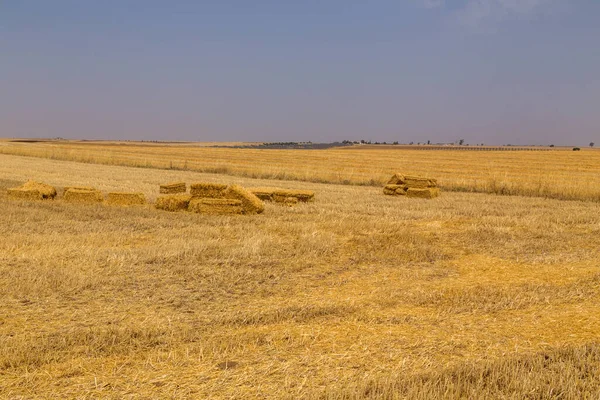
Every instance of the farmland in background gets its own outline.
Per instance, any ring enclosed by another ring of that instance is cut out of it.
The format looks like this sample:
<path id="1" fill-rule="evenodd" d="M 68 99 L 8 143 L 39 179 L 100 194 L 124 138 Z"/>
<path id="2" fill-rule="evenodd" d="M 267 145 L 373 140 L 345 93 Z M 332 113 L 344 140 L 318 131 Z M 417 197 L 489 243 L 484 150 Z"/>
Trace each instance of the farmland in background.
<path id="1" fill-rule="evenodd" d="M 587 149 L 577 152 L 561 150 L 545 151 L 481 151 L 441 150 L 423 151 L 391 146 L 357 146 L 319 150 L 284 150 L 210 147 L 206 145 L 186 144 L 51 141 L 31 143 L 0 141 L 0 153 L 99 164 L 195 171 L 261 179 L 294 180 L 310 182 L 361 185 L 381 186 L 393 172 L 400 171 L 410 174 L 435 176 L 444 190 L 530 196 L 561 199 L 600 201 L 600 151 Z M 240 143 L 230 143 L 234 147 Z"/>
<path id="2" fill-rule="evenodd" d="M 595 398 L 600 389 L 600 202 L 575 201 L 461 192 L 460 186 L 499 174 L 523 190 L 538 178 L 553 194 L 572 186 L 571 195 L 593 193 L 600 162 L 596 151 L 487 153 L 354 149 L 314 151 L 294 151 L 168 147 L 25 144 L 2 144 L 0 152 L 21 152 L 47 159 L 0 154 L 0 398 L 217 398 L 329 399 L 450 398 Z M 175 181 L 236 183 L 246 186 L 274 186 L 314 190 L 315 202 L 289 208 L 267 203 L 263 215 L 215 216 L 157 211 L 150 206 L 120 207 L 69 204 L 61 200 L 32 202 L 9 199 L 5 190 L 32 178 L 56 186 L 92 186 L 104 191 L 137 191 L 152 201 L 158 196 L 158 184 Z M 431 175 L 456 190 L 431 201 L 384 196 L 381 187 L 367 186 L 403 170 Z M 159 167 L 170 159 L 188 163 L 187 170 L 126 167 L 117 164 Z M 227 168 L 228 175 L 193 172 L 193 168 Z M 363 186 L 313 182 L 346 180 Z M 279 180 L 256 179 L 270 174 Z"/>

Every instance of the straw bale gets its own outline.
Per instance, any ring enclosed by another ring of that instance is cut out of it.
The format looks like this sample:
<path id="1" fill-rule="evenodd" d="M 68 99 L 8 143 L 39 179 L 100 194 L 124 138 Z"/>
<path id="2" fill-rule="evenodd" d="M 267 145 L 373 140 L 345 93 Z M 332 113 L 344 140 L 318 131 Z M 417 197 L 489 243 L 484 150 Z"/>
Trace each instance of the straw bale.
<path id="1" fill-rule="evenodd" d="M 247 189 L 261 200 L 264 201 L 271 201 L 273 200 L 272 196 L 274 191 L 278 189 L 275 188 L 263 187 L 257 187 L 253 188 L 249 188 Z"/>
<path id="2" fill-rule="evenodd" d="M 245 214 L 251 214 L 255 213 L 259 214 L 264 211 L 264 205 L 262 201 L 256 196 L 252 193 L 242 187 L 238 185 L 229 185 L 225 191 L 223 196 L 224 198 L 240 200 Z"/>
<path id="3" fill-rule="evenodd" d="M 406 193 L 406 196 L 410 198 L 414 198 L 431 199 L 439 196 L 439 189 L 437 188 L 409 188 Z"/>
<path id="4" fill-rule="evenodd" d="M 97 189 L 92 187 L 80 186 L 67 186 L 63 188 L 63 195 L 66 194 L 67 191 L 71 189 L 79 190 L 96 191 Z"/>
<path id="5" fill-rule="evenodd" d="M 243 214 L 244 210 L 243 205 L 241 200 L 223 198 L 219 199 L 215 198 L 193 198 L 189 203 L 188 211 L 204 214 Z"/>
<path id="6" fill-rule="evenodd" d="M 162 194 L 169 194 L 184 193 L 187 191 L 186 184 L 185 182 L 174 182 L 170 183 L 161 185 L 160 186 L 159 192 Z"/>
<path id="7" fill-rule="evenodd" d="M 388 184 L 397 185 L 406 183 L 405 182 L 405 176 L 399 173 L 395 173 L 389 180 L 387 183 Z"/>
<path id="8" fill-rule="evenodd" d="M 122 192 L 109 192 L 106 201 L 107 204 L 112 205 L 128 206 L 131 205 L 141 205 L 146 204 L 146 199 L 144 193 Z"/>
<path id="9" fill-rule="evenodd" d="M 406 195 L 407 185 L 406 185 L 389 184 L 385 186 L 383 190 L 384 194 L 389 195 Z"/>
<path id="10" fill-rule="evenodd" d="M 254 194 L 260 199 L 266 201 L 284 202 L 286 198 L 290 197 L 294 197 L 300 202 L 308 202 L 314 200 L 314 192 L 309 190 L 302 190 L 288 189 L 274 188 L 261 187 L 257 188 L 253 188 L 247 189 Z"/>
<path id="11" fill-rule="evenodd" d="M 43 198 L 39 191 L 34 189 L 30 189 L 19 187 L 15 188 L 8 188 L 7 191 L 8 196 L 10 197 L 27 200 L 42 200 Z"/>
<path id="12" fill-rule="evenodd" d="M 416 188 L 428 188 L 437 187 L 437 181 L 434 179 L 422 177 L 412 176 L 406 176 L 405 179 L 405 183 L 409 186 L 407 187 Z"/>
<path id="13" fill-rule="evenodd" d="M 307 190 L 277 189 L 274 193 L 274 195 L 286 197 L 292 197 L 296 198 L 299 202 L 306 202 L 313 201 L 315 195 L 313 191 Z"/>
<path id="14" fill-rule="evenodd" d="M 91 189 L 93 190 L 85 189 L 81 189 L 69 188 L 64 195 L 64 200 L 68 202 L 93 203 L 102 202 L 104 199 L 102 194 L 99 190 Z"/>
<path id="15" fill-rule="evenodd" d="M 8 196 L 24 199 L 28 199 L 32 200 L 39 199 L 53 199 L 56 197 L 57 193 L 55 188 L 51 186 L 46 184 L 33 181 L 29 181 L 17 188 L 12 188 L 8 189 Z"/>
<path id="16" fill-rule="evenodd" d="M 175 194 L 171 195 L 167 195 L 158 197 L 154 206 L 158 209 L 169 211 L 187 210 L 190 202 L 193 196 L 186 194 Z"/>
<path id="17" fill-rule="evenodd" d="M 190 185 L 190 192 L 193 197 L 204 198 L 223 198 L 223 192 L 227 189 L 227 185 L 223 184 L 213 183 L 195 183 Z"/>

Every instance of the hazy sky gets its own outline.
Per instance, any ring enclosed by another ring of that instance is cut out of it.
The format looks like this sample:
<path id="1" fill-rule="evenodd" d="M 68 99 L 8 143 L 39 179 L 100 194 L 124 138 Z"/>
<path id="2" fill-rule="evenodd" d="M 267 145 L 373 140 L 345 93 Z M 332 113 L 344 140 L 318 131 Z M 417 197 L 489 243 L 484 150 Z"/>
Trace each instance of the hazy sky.
<path id="1" fill-rule="evenodd" d="M 522 144 L 600 144 L 600 0 L 223 0 L 205 1 L 131 0 L 0 0 L 0 137 L 47 137 L 162 140 L 327 141 L 350 139 L 448 142 L 463 138 L 469 143 Z"/>

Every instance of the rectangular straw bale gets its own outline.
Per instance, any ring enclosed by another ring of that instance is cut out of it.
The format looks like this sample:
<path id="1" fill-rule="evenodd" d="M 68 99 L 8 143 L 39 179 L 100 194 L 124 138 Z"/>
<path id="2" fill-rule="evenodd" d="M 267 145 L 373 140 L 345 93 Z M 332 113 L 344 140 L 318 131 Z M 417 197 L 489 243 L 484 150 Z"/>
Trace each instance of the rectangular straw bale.
<path id="1" fill-rule="evenodd" d="M 159 192 L 162 194 L 167 194 L 184 193 L 187 191 L 186 184 L 185 182 L 173 182 L 166 184 L 160 185 Z"/>
<path id="2" fill-rule="evenodd" d="M 64 200 L 68 202 L 89 203 L 95 203 L 102 202 L 104 199 L 102 193 L 98 190 L 79 189 L 69 188 L 64 195 Z"/>
<path id="3" fill-rule="evenodd" d="M 278 196 L 286 198 L 291 197 L 295 198 L 301 202 L 308 202 L 314 200 L 314 192 L 309 190 L 284 189 L 278 189 L 273 192 L 273 196 Z"/>
<path id="4" fill-rule="evenodd" d="M 405 179 L 405 183 L 409 186 L 407 187 L 416 188 L 427 188 L 436 187 L 438 182 L 434 179 L 427 178 L 423 177 L 411 176 L 406 176 Z"/>
<path id="5" fill-rule="evenodd" d="M 223 193 L 227 188 L 227 184 L 209 183 L 195 183 L 190 185 L 190 192 L 193 197 L 204 198 L 223 198 Z"/>
<path id="6" fill-rule="evenodd" d="M 235 199 L 240 200 L 245 214 L 261 214 L 264 210 L 264 205 L 262 201 L 255 195 L 244 188 L 238 185 L 229 185 L 225 191 L 223 196 L 224 198 Z"/>
<path id="7" fill-rule="evenodd" d="M 79 190 L 96 191 L 97 189 L 92 187 L 82 186 L 67 186 L 63 188 L 63 195 L 66 194 L 67 191 L 71 189 Z"/>
<path id="8" fill-rule="evenodd" d="M 406 196 L 410 198 L 414 198 L 431 199 L 439 196 L 439 189 L 437 188 L 409 188 L 406 193 Z"/>
<path id="9" fill-rule="evenodd" d="M 406 193 L 407 187 L 408 186 L 404 185 L 389 184 L 385 186 L 383 190 L 384 194 L 389 195 L 405 195 Z"/>
<path id="10" fill-rule="evenodd" d="M 8 188 L 7 191 L 8 196 L 19 199 L 30 200 L 42 200 L 43 198 L 40 192 L 34 189 L 30 189 L 19 187 L 15 188 Z"/>
<path id="11" fill-rule="evenodd" d="M 397 185 L 406 183 L 405 182 L 405 176 L 399 173 L 395 173 L 388 181 L 387 184 Z"/>
<path id="12" fill-rule="evenodd" d="M 146 199 L 144 193 L 122 192 L 110 192 L 107 197 L 106 204 L 113 205 L 125 206 L 134 205 L 141 205 L 146 204 Z"/>
<path id="13" fill-rule="evenodd" d="M 241 200 L 223 198 L 219 199 L 213 198 L 193 198 L 189 203 L 188 211 L 190 211 L 202 214 L 244 214 L 244 209 Z"/>
<path id="14" fill-rule="evenodd" d="M 273 192 L 278 189 L 274 188 L 266 187 L 256 187 L 254 188 L 249 188 L 247 189 L 261 200 L 264 201 L 272 201 Z"/>
<path id="15" fill-rule="evenodd" d="M 286 198 L 291 197 L 295 198 L 301 202 L 308 202 L 314 200 L 314 192 L 309 190 L 304 190 L 286 189 L 276 188 L 260 187 L 258 188 L 251 188 L 247 189 L 252 193 L 255 194 L 258 198 L 264 201 L 284 202 Z"/>
<path id="16" fill-rule="evenodd" d="M 155 208 L 168 211 L 174 211 L 187 210 L 190 202 L 193 196 L 186 194 L 174 194 L 170 195 L 161 196 L 157 198 L 155 204 Z"/>

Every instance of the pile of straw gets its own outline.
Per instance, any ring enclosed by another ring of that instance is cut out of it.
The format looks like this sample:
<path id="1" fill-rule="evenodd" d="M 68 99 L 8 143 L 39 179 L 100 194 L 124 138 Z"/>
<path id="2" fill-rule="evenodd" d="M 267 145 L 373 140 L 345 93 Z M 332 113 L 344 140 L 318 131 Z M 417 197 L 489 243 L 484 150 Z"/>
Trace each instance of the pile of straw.
<path id="1" fill-rule="evenodd" d="M 106 204 L 113 205 L 125 206 L 134 205 L 141 205 L 146 204 L 146 199 L 144 193 L 119 192 L 110 192 L 107 197 Z"/>
<path id="2" fill-rule="evenodd" d="M 223 198 L 223 193 L 227 188 L 227 184 L 207 183 L 195 183 L 190 185 L 190 192 L 193 197 L 198 198 Z"/>
<path id="3" fill-rule="evenodd" d="M 182 194 L 176 194 L 172 195 L 167 195 L 158 197 L 155 204 L 155 208 L 168 211 L 176 211 L 187 210 L 190 202 L 192 199 L 192 195 Z"/>
<path id="4" fill-rule="evenodd" d="M 56 197 L 57 193 L 55 188 L 51 186 L 46 184 L 33 181 L 29 181 L 19 187 L 7 189 L 8 195 L 11 197 L 30 200 L 36 200 L 53 199 Z"/>
<path id="5" fill-rule="evenodd" d="M 291 203 L 291 201 L 286 199 L 293 198 L 297 199 L 294 203 L 314 201 L 314 192 L 309 190 L 300 190 L 286 189 L 262 187 L 252 188 L 248 190 L 260 199 L 264 201 L 272 201 L 280 203 Z"/>
<path id="6" fill-rule="evenodd" d="M 100 191 L 93 188 L 76 188 L 70 187 L 65 191 L 63 196 L 64 200 L 68 202 L 85 203 L 98 203 L 104 200 L 102 193 Z"/>
<path id="7" fill-rule="evenodd" d="M 204 214 L 242 214 L 245 212 L 242 201 L 240 200 L 224 198 L 193 198 L 189 203 L 189 211 Z"/>
<path id="8" fill-rule="evenodd" d="M 439 196 L 439 189 L 437 186 L 437 180 L 432 178 L 419 177 L 415 176 L 405 176 L 399 173 L 397 173 L 392 176 L 383 190 L 384 195 L 405 196 L 412 198 L 421 198 L 430 199 Z"/>
<path id="9" fill-rule="evenodd" d="M 165 184 L 160 186 L 159 192 L 162 194 L 168 194 L 185 193 L 187 190 L 185 182 L 173 182 L 171 183 Z"/>
<path id="10" fill-rule="evenodd" d="M 264 210 L 264 204 L 259 198 L 249 191 L 238 185 L 230 185 L 224 192 L 222 197 L 226 199 L 233 199 L 240 200 L 245 214 L 261 214 Z"/>

